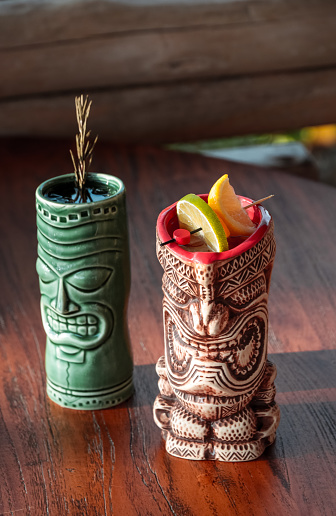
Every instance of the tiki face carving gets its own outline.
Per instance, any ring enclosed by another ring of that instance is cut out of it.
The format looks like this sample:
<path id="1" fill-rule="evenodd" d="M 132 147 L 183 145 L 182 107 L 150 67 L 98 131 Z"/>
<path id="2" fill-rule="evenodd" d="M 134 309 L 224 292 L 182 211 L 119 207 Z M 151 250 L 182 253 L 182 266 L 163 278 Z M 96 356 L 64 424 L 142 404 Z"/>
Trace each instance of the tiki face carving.
<path id="1" fill-rule="evenodd" d="M 178 246 L 161 246 L 168 238 L 163 228 L 168 228 L 174 216 L 173 206 L 163 211 L 158 220 L 157 256 L 163 268 L 163 309 L 165 354 L 157 363 L 160 393 L 154 402 L 154 419 L 166 441 L 166 450 L 174 456 L 196 460 L 214 460 L 235 461 L 250 460 L 261 455 L 266 446 L 274 440 L 279 418 L 279 410 L 274 401 L 275 390 L 273 382 L 276 374 L 275 366 L 267 361 L 268 295 L 270 278 L 275 252 L 275 243 L 273 235 L 273 224 L 268 215 L 260 211 L 259 225 L 252 242 L 230 253 L 204 255 L 185 252 Z"/>
<path id="2" fill-rule="evenodd" d="M 68 345 L 83 349 L 94 349 L 107 339 L 112 330 L 113 324 L 112 308 L 106 301 L 111 290 L 111 278 L 113 271 L 111 267 L 99 264 L 99 255 L 93 255 L 86 259 L 85 266 L 80 258 L 72 260 L 64 260 L 53 258 L 41 249 L 37 263 L 37 270 L 40 280 L 42 322 L 46 333 L 51 342 L 58 345 Z"/>
<path id="3" fill-rule="evenodd" d="M 42 321 L 47 337 L 45 356 L 48 396 L 59 404 L 67 407 L 91 409 L 119 403 L 130 396 L 133 389 L 132 374 L 133 367 L 126 316 L 130 284 L 128 234 L 124 185 L 120 180 L 111 176 L 95 175 L 96 179 L 91 178 L 94 185 L 108 184 L 110 196 L 94 202 L 80 204 L 59 202 L 48 199 L 47 192 L 56 187 L 60 190 L 73 181 L 72 176 L 61 176 L 42 184 L 36 193 L 38 250 L 37 269 L 40 284 Z"/>
<path id="4" fill-rule="evenodd" d="M 201 415 L 209 409 L 208 405 L 217 404 L 212 417 L 233 412 L 247 404 L 260 384 L 264 373 L 266 350 L 267 326 L 267 304 L 266 281 L 263 271 L 233 292 L 228 291 L 227 296 L 221 295 L 223 284 L 218 277 L 220 273 L 217 266 L 213 264 L 202 267 L 197 265 L 188 281 L 181 276 L 176 283 L 176 275 L 171 279 L 169 267 L 166 271 L 163 282 L 164 300 L 163 305 L 165 336 L 167 377 L 178 399 L 189 408 Z"/>

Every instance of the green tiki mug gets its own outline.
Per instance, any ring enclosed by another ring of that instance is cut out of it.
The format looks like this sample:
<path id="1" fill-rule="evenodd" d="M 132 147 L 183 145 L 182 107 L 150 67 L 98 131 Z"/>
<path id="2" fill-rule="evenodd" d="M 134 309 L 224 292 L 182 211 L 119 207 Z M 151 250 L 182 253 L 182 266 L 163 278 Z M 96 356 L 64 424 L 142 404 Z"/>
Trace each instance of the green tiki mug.
<path id="1" fill-rule="evenodd" d="M 133 391 L 133 367 L 127 323 L 127 308 L 130 286 L 130 268 L 125 189 L 121 180 L 110 175 L 90 173 L 87 185 L 106 193 L 91 202 L 77 203 L 66 201 L 56 193 L 73 188 L 74 175 L 70 174 L 57 177 L 41 184 L 36 191 L 38 250 L 37 269 L 40 284 L 42 321 L 47 336 L 45 360 L 47 380 L 47 393 L 52 400 L 62 406 L 77 409 L 99 409 L 118 404 L 129 398 Z"/>

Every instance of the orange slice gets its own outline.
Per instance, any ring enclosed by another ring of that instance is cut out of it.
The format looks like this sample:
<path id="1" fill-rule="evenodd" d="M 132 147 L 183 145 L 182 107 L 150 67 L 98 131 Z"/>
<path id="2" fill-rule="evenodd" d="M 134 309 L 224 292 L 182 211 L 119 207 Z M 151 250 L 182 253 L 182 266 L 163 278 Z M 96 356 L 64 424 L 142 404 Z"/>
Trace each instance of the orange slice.
<path id="1" fill-rule="evenodd" d="M 208 204 L 229 229 L 231 236 L 249 236 L 257 229 L 244 209 L 232 186 L 230 185 L 228 176 L 226 173 L 214 184 L 210 191 L 208 199 Z"/>

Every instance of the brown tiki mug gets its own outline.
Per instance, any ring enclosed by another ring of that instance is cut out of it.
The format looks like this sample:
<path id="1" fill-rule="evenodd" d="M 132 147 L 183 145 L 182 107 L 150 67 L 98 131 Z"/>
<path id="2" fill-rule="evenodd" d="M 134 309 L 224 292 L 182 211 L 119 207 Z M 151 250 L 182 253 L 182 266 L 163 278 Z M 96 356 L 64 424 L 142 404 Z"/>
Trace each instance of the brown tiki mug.
<path id="1" fill-rule="evenodd" d="M 273 221 L 268 212 L 262 207 L 249 208 L 251 218 L 256 223 L 256 231 L 247 239 L 224 253 L 200 252 L 192 253 L 175 243 L 159 245 L 170 239 L 173 232 L 178 226 L 175 204 L 163 211 L 158 218 L 157 229 L 157 256 L 164 270 L 163 279 L 163 310 L 165 353 L 157 362 L 160 393 L 154 402 L 154 420 L 161 429 L 168 453 L 177 457 L 195 460 L 247 461 L 259 457 L 268 445 L 273 444 L 280 417 L 279 409 L 274 400 L 276 368 L 267 358 L 268 328 L 268 295 L 272 268 L 275 255 L 275 241 L 273 233 Z M 242 204 L 248 205 L 249 199 L 241 198 Z"/>

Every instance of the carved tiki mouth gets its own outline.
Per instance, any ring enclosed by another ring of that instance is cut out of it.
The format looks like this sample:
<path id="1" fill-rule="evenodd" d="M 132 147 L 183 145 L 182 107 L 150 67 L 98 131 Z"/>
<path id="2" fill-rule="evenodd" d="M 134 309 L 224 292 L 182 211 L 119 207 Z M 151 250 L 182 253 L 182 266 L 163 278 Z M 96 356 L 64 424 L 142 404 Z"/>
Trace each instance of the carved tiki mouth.
<path id="1" fill-rule="evenodd" d="M 182 400 L 187 403 L 190 403 L 202 405 L 212 405 L 225 406 L 229 407 L 237 405 L 239 403 L 243 403 L 247 399 L 251 399 L 252 393 L 250 392 L 231 397 L 227 396 L 220 396 L 204 394 L 193 394 L 188 392 L 184 392 L 177 389 L 175 389 L 175 394 Z"/>
<path id="2" fill-rule="evenodd" d="M 166 320 L 167 341 L 169 354 L 169 360 L 172 370 L 176 372 L 185 373 L 190 366 L 192 358 L 207 359 L 222 362 L 226 360 L 228 353 L 227 349 L 223 349 L 223 344 L 217 339 L 208 338 L 203 339 L 197 335 L 192 333 L 192 330 L 187 328 L 181 321 L 183 328 L 179 327 L 172 318 L 168 316 Z M 230 343 L 227 346 L 228 348 L 234 344 Z"/>
<path id="3" fill-rule="evenodd" d="M 70 316 L 65 317 L 55 312 L 48 307 L 46 310 L 46 317 L 49 326 L 52 331 L 58 334 L 63 333 L 67 333 L 82 336 L 93 336 L 97 334 L 98 330 L 98 320 L 96 316 L 92 315 L 84 314 L 70 317 Z"/>

